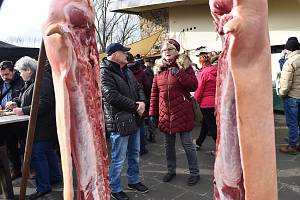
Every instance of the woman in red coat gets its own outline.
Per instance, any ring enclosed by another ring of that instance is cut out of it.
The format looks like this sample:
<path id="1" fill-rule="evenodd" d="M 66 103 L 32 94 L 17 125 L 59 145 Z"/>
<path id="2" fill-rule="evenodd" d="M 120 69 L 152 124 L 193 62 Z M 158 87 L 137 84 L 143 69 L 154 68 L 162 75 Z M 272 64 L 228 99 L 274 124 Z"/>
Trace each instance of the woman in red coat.
<path id="1" fill-rule="evenodd" d="M 205 139 L 209 131 L 214 141 L 216 141 L 217 135 L 217 131 L 215 115 L 214 116 L 216 86 L 217 68 L 210 64 L 210 59 L 206 52 L 201 52 L 199 55 L 199 62 L 202 66 L 201 70 L 198 75 L 198 87 L 194 95 L 194 96 L 200 107 L 200 109 L 203 115 L 201 130 L 200 134 L 196 142 L 197 147 L 200 148 Z"/>
<path id="2" fill-rule="evenodd" d="M 158 127 L 165 136 L 165 142 L 167 165 L 168 170 L 166 174 L 163 178 L 163 182 L 169 182 L 176 174 L 176 157 L 175 144 L 176 134 L 179 134 L 183 146 L 187 157 L 190 173 L 188 180 L 188 185 L 194 185 L 200 180 L 196 149 L 192 142 L 191 131 L 194 127 L 194 115 L 190 93 L 196 90 L 197 86 L 197 80 L 193 70 L 189 63 L 184 61 L 189 58 L 187 56 L 182 60 L 178 59 L 179 57 L 180 46 L 178 42 L 172 39 L 170 39 L 163 42 L 161 50 L 162 58 L 156 62 L 155 69 L 157 73 L 154 77 L 151 94 L 149 115 L 152 120 L 159 117 Z"/>

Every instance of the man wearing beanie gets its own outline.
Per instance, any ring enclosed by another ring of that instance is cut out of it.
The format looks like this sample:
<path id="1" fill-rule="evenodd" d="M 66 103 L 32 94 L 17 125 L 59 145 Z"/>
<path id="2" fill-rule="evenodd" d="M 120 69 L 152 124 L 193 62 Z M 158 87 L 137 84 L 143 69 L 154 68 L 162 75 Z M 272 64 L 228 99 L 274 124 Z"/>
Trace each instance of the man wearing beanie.
<path id="1" fill-rule="evenodd" d="M 298 143 L 300 137 L 299 134 L 299 127 L 300 121 L 298 117 L 300 114 L 300 45 L 296 37 L 290 37 L 286 43 L 285 48 L 287 53 L 286 60 L 283 66 L 283 69 L 280 80 L 280 84 L 279 95 L 283 97 L 284 107 L 288 129 L 289 137 L 288 144 L 280 148 L 281 152 L 289 154 L 297 154 L 296 150 L 300 151 L 300 146 Z"/>

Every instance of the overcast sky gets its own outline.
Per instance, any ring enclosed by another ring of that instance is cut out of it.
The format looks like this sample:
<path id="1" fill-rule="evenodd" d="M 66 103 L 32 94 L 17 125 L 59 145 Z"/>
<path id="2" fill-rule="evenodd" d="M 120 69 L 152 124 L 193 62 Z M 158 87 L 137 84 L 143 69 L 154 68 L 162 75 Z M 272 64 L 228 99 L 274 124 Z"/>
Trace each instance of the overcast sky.
<path id="1" fill-rule="evenodd" d="M 20 37 L 25 39 L 32 38 L 41 38 L 41 25 L 46 17 L 50 0 L 4 0 L 3 4 L 0 11 L 0 40 L 8 41 L 11 38 L 15 38 Z M 30 46 L 29 42 L 28 44 L 24 46 Z"/>

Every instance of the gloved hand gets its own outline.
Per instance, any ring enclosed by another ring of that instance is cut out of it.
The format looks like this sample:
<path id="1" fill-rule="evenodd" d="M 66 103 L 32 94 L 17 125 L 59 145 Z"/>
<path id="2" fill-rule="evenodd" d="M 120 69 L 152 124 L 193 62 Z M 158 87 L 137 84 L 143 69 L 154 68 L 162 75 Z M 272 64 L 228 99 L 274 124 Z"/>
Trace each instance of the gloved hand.
<path id="1" fill-rule="evenodd" d="M 176 67 L 171 67 L 170 70 L 172 75 L 174 75 L 178 73 L 179 69 Z"/>
<path id="2" fill-rule="evenodd" d="M 152 127 L 157 128 L 158 124 L 158 120 L 156 116 L 150 116 L 150 122 Z"/>

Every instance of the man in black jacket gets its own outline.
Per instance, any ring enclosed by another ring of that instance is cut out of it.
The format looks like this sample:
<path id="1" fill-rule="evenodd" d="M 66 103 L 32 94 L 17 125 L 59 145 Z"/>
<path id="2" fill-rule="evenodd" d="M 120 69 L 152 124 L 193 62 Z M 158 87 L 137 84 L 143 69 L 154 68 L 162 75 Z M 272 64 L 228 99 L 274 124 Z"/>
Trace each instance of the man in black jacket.
<path id="1" fill-rule="evenodd" d="M 0 103 L 1 101 L 0 109 L 5 109 L 6 103 L 12 100 L 13 98 L 18 97 L 24 85 L 24 82 L 19 73 L 14 68 L 14 64 L 10 61 L 2 61 L 0 64 L 0 77 L 1 75 L 0 84 Z M 19 128 L 22 125 L 19 123 L 13 123 L 15 124 L 3 125 L 0 126 L 0 145 L 6 144 L 8 151 L 8 157 L 12 164 L 11 174 L 11 178 L 14 179 L 21 176 L 21 164 L 20 153 L 18 149 L 18 142 L 20 136 L 23 135 Z"/>
<path id="2" fill-rule="evenodd" d="M 111 144 L 112 144 L 110 169 L 109 173 L 110 177 L 110 188 L 112 197 L 118 200 L 129 200 L 128 196 L 123 192 L 121 184 L 121 173 L 127 154 L 128 158 L 128 168 L 127 172 L 128 182 L 128 188 L 137 191 L 144 193 L 148 192 L 148 188 L 139 181 L 139 162 L 140 140 L 140 131 L 139 129 L 134 133 L 128 136 L 123 136 L 121 135 L 116 123 L 116 114 L 122 111 L 126 111 L 133 114 L 135 117 L 137 124 L 141 123 L 141 117 L 145 110 L 145 106 L 146 98 L 142 88 L 135 78 L 132 72 L 127 67 L 127 55 L 125 52 L 129 51 L 130 49 L 118 43 L 112 43 L 107 47 L 106 51 L 108 58 L 103 60 L 101 67 L 101 76 L 102 90 L 104 109 L 106 128 L 110 135 Z"/>
<path id="3" fill-rule="evenodd" d="M 5 109 L 5 104 L 12 99 L 19 96 L 21 90 L 24 85 L 24 81 L 23 80 L 20 76 L 19 72 L 16 71 L 12 62 L 10 61 L 4 61 L 0 63 L 0 77 L 1 75 L 0 84 L 0 95 L 1 105 L 0 109 Z"/>

